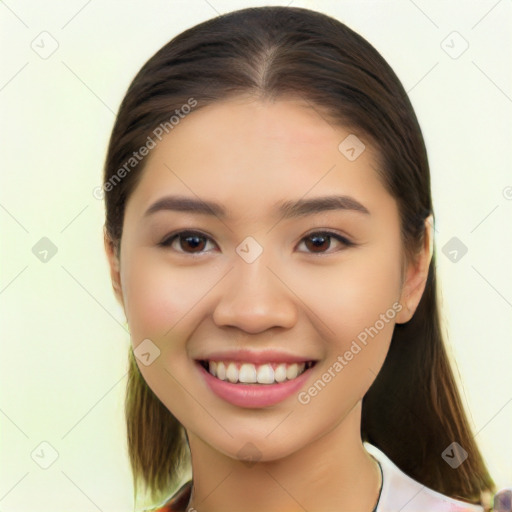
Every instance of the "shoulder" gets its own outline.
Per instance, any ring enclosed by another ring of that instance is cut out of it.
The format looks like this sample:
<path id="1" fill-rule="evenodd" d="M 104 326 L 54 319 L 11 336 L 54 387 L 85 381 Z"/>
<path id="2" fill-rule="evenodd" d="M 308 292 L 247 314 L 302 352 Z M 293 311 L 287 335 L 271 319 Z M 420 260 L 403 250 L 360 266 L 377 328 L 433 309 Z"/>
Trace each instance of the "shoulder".
<path id="1" fill-rule="evenodd" d="M 394 512 L 398 509 L 402 512 L 423 512 L 427 510 L 431 512 L 484 512 L 484 508 L 480 505 L 476 505 L 449 497 L 427 487 L 413 479 L 403 472 L 380 450 L 369 442 L 364 442 L 364 447 L 380 464 L 383 476 L 383 484 L 376 512 Z"/>

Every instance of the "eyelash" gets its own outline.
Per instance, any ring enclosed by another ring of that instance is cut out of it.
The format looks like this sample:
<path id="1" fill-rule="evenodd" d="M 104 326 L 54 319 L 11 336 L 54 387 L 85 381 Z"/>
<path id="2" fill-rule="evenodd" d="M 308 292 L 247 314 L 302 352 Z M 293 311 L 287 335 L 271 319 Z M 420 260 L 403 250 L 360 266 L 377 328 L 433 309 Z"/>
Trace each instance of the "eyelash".
<path id="1" fill-rule="evenodd" d="M 173 242 L 181 237 L 184 239 L 188 236 L 197 236 L 212 241 L 210 237 L 198 231 L 192 231 L 186 230 L 172 234 L 156 245 L 165 248 L 170 248 Z M 301 244 L 306 239 L 311 238 L 315 235 L 320 235 L 327 238 L 334 238 L 348 248 L 356 246 L 357 244 L 334 232 L 330 231 L 313 231 L 300 240 Z M 193 253 L 190 253 L 186 251 L 175 251 L 181 254 L 188 254 L 194 257 L 205 253 L 205 251 Z M 319 255 L 332 254 L 332 252 L 318 252 L 318 253 L 307 251 L 308 254 Z M 339 251 L 333 251 L 338 253 Z"/>

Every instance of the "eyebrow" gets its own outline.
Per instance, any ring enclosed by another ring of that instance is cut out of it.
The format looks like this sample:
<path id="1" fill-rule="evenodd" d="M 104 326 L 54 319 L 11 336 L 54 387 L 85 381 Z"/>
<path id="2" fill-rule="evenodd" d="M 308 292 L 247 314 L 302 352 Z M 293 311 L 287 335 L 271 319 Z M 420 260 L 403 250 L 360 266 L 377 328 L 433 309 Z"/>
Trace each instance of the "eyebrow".
<path id="1" fill-rule="evenodd" d="M 288 201 L 274 204 L 274 210 L 284 218 L 290 218 L 307 216 L 331 210 L 342 210 L 359 212 L 365 214 L 370 215 L 369 210 L 362 204 L 351 196 L 343 195 L 335 195 L 306 199 L 301 199 L 294 201 Z M 226 218 L 227 214 L 226 210 L 221 204 L 208 200 L 202 200 L 184 196 L 165 196 L 152 204 L 146 211 L 143 217 L 147 217 L 159 211 L 175 211 L 209 215 L 213 215 L 219 218 Z"/>

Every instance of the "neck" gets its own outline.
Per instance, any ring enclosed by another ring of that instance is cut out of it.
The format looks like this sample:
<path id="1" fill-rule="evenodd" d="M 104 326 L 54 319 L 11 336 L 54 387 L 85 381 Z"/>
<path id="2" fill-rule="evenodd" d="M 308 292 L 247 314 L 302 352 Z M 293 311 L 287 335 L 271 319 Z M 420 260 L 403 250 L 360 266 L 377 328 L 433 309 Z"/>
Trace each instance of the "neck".
<path id="1" fill-rule="evenodd" d="M 284 457 L 275 460 L 250 463 L 234 459 L 219 452 L 190 432 L 188 434 L 192 463 L 193 487 L 187 510 L 202 512 L 227 512 L 243 510 L 247 512 L 291 512 L 344 510 L 358 512 L 372 512 L 377 502 L 381 485 L 381 476 L 378 464 L 364 448 L 360 435 L 361 401 L 331 431 L 324 433 L 307 445 Z"/>

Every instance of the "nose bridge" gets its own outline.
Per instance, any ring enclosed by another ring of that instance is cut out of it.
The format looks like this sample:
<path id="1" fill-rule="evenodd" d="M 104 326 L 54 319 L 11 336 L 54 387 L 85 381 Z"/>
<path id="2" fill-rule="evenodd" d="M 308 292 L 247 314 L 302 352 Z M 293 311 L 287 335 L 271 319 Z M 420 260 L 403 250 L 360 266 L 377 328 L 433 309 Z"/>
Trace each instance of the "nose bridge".
<path id="1" fill-rule="evenodd" d="M 233 259 L 234 267 L 230 273 L 229 279 L 226 279 L 214 312 L 214 321 L 219 325 L 231 325 L 250 332 L 258 332 L 277 326 L 289 328 L 296 322 L 297 316 L 296 304 L 293 300 L 293 294 L 279 278 L 279 258 L 269 250 L 258 249 L 252 240 L 247 240 L 247 246 L 243 243 L 238 246 Z"/>

